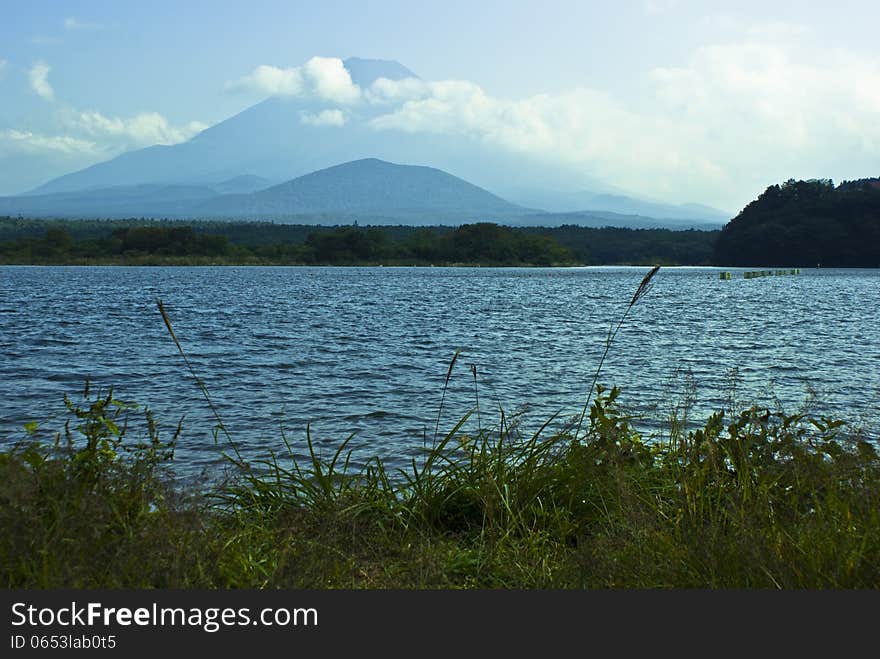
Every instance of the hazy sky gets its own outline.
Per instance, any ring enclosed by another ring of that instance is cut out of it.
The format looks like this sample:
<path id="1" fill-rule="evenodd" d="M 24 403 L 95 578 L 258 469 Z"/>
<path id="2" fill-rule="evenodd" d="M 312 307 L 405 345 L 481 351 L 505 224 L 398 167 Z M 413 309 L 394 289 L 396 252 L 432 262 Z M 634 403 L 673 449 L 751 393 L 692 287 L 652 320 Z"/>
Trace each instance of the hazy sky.
<path id="1" fill-rule="evenodd" d="M 790 178 L 825 177 L 840 180 L 880 175 L 880 2 L 855 2 L 701 2 L 684 0 L 445 2 L 220 1 L 0 0 L 0 194 L 18 193 L 56 176 L 145 145 L 177 143 L 263 99 L 270 92 L 303 93 L 277 84 L 301 74 L 312 57 L 397 59 L 427 82 L 416 89 L 396 89 L 382 130 L 469 132 L 493 148 L 557 159 L 583 174 L 647 197 L 672 202 L 701 202 L 735 212 L 769 185 Z M 330 99 L 339 106 L 340 117 L 351 97 Z"/>

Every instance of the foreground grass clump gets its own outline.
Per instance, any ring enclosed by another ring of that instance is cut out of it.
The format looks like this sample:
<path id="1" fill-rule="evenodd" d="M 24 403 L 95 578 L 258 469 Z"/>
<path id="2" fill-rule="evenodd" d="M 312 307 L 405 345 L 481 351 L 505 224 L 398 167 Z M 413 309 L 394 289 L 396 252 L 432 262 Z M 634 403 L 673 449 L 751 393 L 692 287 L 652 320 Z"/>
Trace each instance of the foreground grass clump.
<path id="1" fill-rule="evenodd" d="M 41 441 L 36 423 L 28 424 L 29 439 L 0 454 L 0 559 L 4 586 L 59 587 L 114 587 L 183 584 L 196 567 L 188 563 L 187 544 L 198 535 L 202 522 L 201 511 L 191 502 L 184 504 L 163 466 L 172 459 L 177 432 L 168 443 L 161 441 L 150 412 L 144 412 L 145 439 L 131 444 L 126 436 L 128 414 L 137 409 L 113 398 L 112 393 L 92 400 L 86 387 L 86 407 L 78 407 L 65 398 L 70 418 L 51 444 Z"/>
<path id="2" fill-rule="evenodd" d="M 261 462 L 230 461 L 238 476 L 221 484 L 200 487 L 176 483 L 167 469 L 179 431 L 163 442 L 149 414 L 121 404 L 110 395 L 69 404 L 71 420 L 50 444 L 40 440 L 40 431 L 0 455 L 0 580 L 4 587 L 365 588 L 877 588 L 880 584 L 880 457 L 873 445 L 850 434 L 842 423 L 752 408 L 731 419 L 718 412 L 700 429 L 647 443 L 618 408 L 619 390 L 597 387 L 584 433 L 540 431 L 527 437 L 505 424 L 468 435 L 463 418 L 425 457 L 403 472 L 387 473 L 380 459 L 353 469 L 344 442 L 333 456 L 320 456 L 308 441 L 311 459 L 297 462 L 289 445 L 283 455 Z M 134 442 L 126 418 L 143 421 L 144 439 Z"/>

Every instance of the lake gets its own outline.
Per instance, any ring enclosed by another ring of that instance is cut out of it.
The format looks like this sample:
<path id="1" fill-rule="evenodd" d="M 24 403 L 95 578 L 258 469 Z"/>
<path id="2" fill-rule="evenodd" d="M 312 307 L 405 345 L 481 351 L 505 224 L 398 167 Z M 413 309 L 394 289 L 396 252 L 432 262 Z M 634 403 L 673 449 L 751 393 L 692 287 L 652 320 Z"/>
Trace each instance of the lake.
<path id="1" fill-rule="evenodd" d="M 194 473 L 217 463 L 213 415 L 164 326 L 155 301 L 161 298 L 193 367 L 206 386 L 227 429 L 248 458 L 283 450 L 282 432 L 301 454 L 308 426 L 315 444 L 326 453 L 350 436 L 358 456 L 379 455 L 392 466 L 402 466 L 433 441 L 441 402 L 440 435 L 472 409 L 467 428 L 498 426 L 500 410 L 531 432 L 556 413 L 560 424 L 581 411 L 610 328 L 622 315 L 648 267 L 520 268 L 94 267 L 0 267 L 0 441 L 9 443 L 24 436 L 23 423 L 38 419 L 43 430 L 55 432 L 63 427 L 65 393 L 77 401 L 88 377 L 94 390 L 113 387 L 116 397 L 152 408 L 167 438 L 185 414 L 175 462 Z M 880 427 L 880 270 L 801 270 L 801 274 L 747 279 L 735 268 L 730 281 L 719 280 L 719 268 L 661 268 L 649 293 L 632 309 L 612 346 L 598 381 L 623 388 L 620 401 L 648 437 L 664 434 L 671 406 L 691 402 L 690 420 L 702 423 L 712 410 L 758 404 L 843 418 L 877 438 Z M 461 351 L 444 395 L 444 379 L 457 349 Z"/>

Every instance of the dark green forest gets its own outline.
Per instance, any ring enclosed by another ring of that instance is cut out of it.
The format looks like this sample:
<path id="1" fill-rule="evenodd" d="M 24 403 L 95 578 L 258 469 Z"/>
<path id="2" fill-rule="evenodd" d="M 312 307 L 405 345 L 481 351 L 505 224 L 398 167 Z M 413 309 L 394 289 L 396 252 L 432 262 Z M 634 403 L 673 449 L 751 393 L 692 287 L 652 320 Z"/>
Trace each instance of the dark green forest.
<path id="1" fill-rule="evenodd" d="M 828 179 L 801 181 L 789 180 L 781 185 L 772 185 L 727 225 L 719 235 L 712 261 L 718 265 L 736 266 L 825 267 L 880 267 L 880 178 L 844 182 L 836 186 Z"/>
<path id="2" fill-rule="evenodd" d="M 626 229 L 565 226 L 554 228 L 514 228 L 491 223 L 466 224 L 459 227 L 361 227 L 356 225 L 323 227 L 267 223 L 181 222 L 145 220 L 85 221 L 0 218 L 0 264 L 233 264 L 322 265 L 465 265 L 506 266 L 602 265 L 629 264 L 708 265 L 718 232 Z"/>

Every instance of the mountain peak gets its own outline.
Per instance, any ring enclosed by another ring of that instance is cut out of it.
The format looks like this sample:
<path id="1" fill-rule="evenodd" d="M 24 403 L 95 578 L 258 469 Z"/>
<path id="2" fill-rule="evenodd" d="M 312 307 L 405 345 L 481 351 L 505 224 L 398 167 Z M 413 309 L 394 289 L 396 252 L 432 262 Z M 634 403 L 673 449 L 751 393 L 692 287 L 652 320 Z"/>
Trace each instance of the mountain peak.
<path id="1" fill-rule="evenodd" d="M 420 78 L 416 74 L 398 62 L 393 60 L 369 59 L 351 57 L 344 60 L 343 64 L 350 74 L 353 83 L 361 87 L 369 87 L 376 79 L 385 78 L 392 80 L 398 80 L 408 78 Z"/>
<path id="2" fill-rule="evenodd" d="M 391 170 L 396 170 L 411 169 L 414 167 L 421 167 L 416 165 L 407 165 L 394 163 L 374 157 L 367 157 L 345 162 L 322 169 L 321 171 L 328 170 L 371 170 L 378 171 L 382 169 Z"/>
<path id="3" fill-rule="evenodd" d="M 498 197 L 481 188 L 441 170 L 430 167 L 398 164 L 371 157 L 343 163 L 319 170 L 248 195 L 236 195 L 212 199 L 198 209 L 198 216 L 265 217 L 283 217 L 311 215 L 370 218 L 373 222 L 386 223 L 391 220 L 421 224 L 430 222 L 444 223 L 519 214 L 525 210 Z"/>

